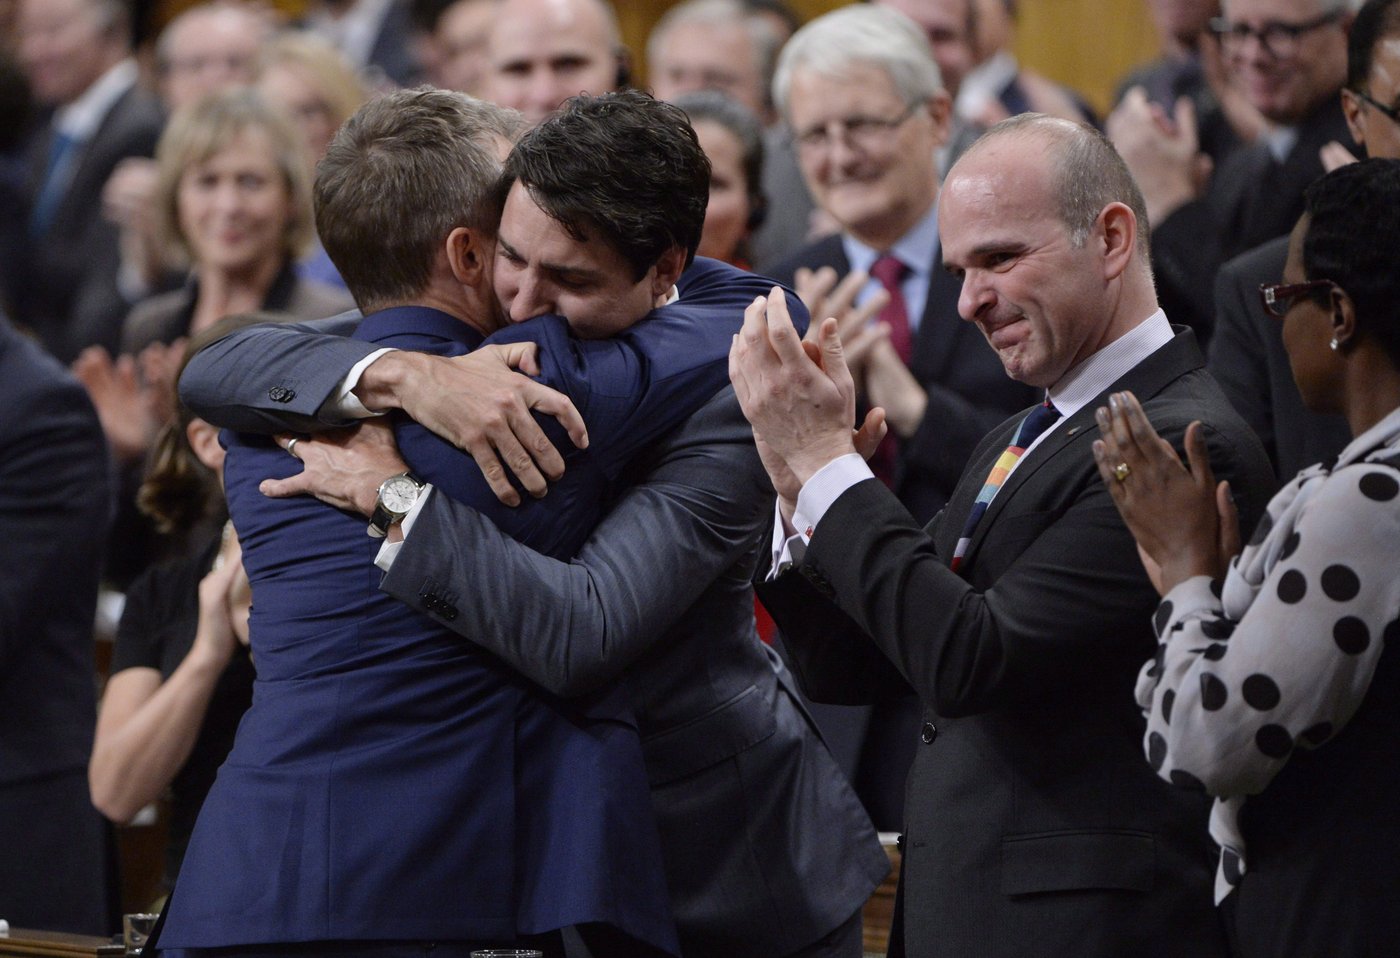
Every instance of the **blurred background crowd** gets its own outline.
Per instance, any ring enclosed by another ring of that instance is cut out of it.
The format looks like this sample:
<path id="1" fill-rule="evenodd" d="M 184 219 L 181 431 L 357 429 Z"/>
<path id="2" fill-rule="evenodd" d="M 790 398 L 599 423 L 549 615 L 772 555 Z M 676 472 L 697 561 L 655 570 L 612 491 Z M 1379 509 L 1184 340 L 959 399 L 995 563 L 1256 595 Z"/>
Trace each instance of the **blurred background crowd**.
<path id="1" fill-rule="evenodd" d="M 45 849 L 39 857 L 0 853 L 0 916 L 24 926 L 106 934 L 121 911 L 142 910 L 171 886 L 195 815 L 251 695 L 252 666 L 238 636 L 247 607 L 236 574 L 222 564 L 221 454 L 213 428 L 179 409 L 173 386 L 189 342 L 230 314 L 320 318 L 354 306 L 315 234 L 309 206 L 314 167 L 338 126 L 366 100 L 388 89 L 425 83 L 496 101 L 537 122 L 573 94 L 638 86 L 685 109 L 714 168 L 701 252 L 791 283 L 813 310 L 851 316 L 842 331 L 863 396 L 888 411 L 891 434 L 876 469 L 921 522 L 941 508 L 981 435 L 1037 397 L 1011 381 L 972 325 L 957 321 L 957 284 L 939 267 L 936 212 L 941 175 L 982 129 L 1013 114 L 1034 110 L 1105 128 L 1145 192 L 1159 298 L 1172 321 L 1193 327 L 1226 391 L 1264 441 L 1281 479 L 1340 450 L 1348 435 L 1342 418 L 1306 412 L 1292 383 L 1280 340 L 1252 288 L 1282 275 L 1286 242 L 1311 180 L 1361 155 L 1400 155 L 1400 51 L 1379 41 L 1398 32 L 1393 11 L 1350 36 L 1354 6 L 1340 0 L 1128 0 L 878 0 L 906 15 L 925 33 L 932 74 L 898 50 L 872 54 L 858 82 L 837 83 L 813 69 L 822 49 L 785 45 L 805 21 L 841 5 L 823 0 L 694 0 L 607 5 L 605 0 L 212 0 L 0 0 L 0 311 L 0 394 L 7 398 L 0 438 L 0 849 Z M 879 829 L 898 829 L 905 772 L 920 732 L 913 698 L 868 709 L 819 707 L 817 720 Z M 160 829 L 113 831 L 109 823 L 152 822 L 160 805 Z"/>

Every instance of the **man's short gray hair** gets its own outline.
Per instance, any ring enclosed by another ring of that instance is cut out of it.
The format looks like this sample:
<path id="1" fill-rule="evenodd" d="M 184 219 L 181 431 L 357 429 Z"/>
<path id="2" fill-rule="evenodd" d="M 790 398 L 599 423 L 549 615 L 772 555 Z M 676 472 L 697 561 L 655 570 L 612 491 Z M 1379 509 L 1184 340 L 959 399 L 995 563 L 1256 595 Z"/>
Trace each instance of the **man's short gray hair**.
<path id="1" fill-rule="evenodd" d="M 855 65 L 868 65 L 882 69 L 889 77 L 906 105 L 928 100 L 945 88 L 926 36 L 908 17 L 888 7 L 858 4 L 836 10 L 811 22 L 795 33 L 782 50 L 773 81 L 773 100 L 786 118 L 793 74 L 798 69 L 810 70 L 826 77 L 842 77 Z"/>

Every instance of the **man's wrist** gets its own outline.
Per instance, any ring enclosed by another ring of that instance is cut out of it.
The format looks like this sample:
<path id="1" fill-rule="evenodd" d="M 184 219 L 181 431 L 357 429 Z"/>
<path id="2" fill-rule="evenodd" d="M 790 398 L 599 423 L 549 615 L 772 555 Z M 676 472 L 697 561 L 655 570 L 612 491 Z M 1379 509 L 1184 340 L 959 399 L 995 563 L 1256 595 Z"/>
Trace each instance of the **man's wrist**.
<path id="1" fill-rule="evenodd" d="M 813 445 L 796 452 L 787 461 L 792 472 L 803 486 L 818 472 L 824 467 L 843 456 L 856 453 L 857 451 L 851 438 L 847 436 L 841 440 Z"/>
<path id="2" fill-rule="evenodd" d="M 365 368 L 352 392 L 367 409 L 375 412 L 403 408 L 402 392 L 414 377 L 414 372 L 422 361 L 431 358 L 426 355 L 405 350 L 395 350 L 386 353 Z"/>

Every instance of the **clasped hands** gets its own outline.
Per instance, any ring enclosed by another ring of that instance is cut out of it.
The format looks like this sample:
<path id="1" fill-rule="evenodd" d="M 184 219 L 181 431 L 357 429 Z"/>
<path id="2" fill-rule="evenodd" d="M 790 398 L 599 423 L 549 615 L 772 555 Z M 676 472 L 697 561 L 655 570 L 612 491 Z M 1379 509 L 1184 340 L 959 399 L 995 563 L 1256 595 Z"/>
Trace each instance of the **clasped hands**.
<path id="1" fill-rule="evenodd" d="M 758 451 L 780 500 L 785 518 L 791 518 L 801 486 L 824 465 L 854 451 L 868 459 L 886 431 L 883 409 L 871 409 L 857 430 L 855 422 L 855 385 L 845 359 L 836 318 L 821 320 L 815 342 L 802 340 L 793 326 L 782 289 L 776 286 L 767 297 L 758 297 L 746 310 L 742 330 L 734 337 L 729 358 L 730 378 L 743 411 L 752 426 Z"/>

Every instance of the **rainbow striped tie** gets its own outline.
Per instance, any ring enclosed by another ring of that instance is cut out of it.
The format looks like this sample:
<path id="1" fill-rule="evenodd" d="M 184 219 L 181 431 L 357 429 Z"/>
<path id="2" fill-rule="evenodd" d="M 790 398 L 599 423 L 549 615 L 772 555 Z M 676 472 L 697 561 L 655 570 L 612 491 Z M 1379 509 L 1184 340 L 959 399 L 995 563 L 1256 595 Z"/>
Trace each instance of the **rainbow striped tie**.
<path id="1" fill-rule="evenodd" d="M 999 489 L 1027 448 L 1062 415 L 1046 398 L 1044 403 L 1034 408 L 1022 421 L 1011 443 L 994 463 L 974 503 L 957 544 L 950 568 L 955 572 L 959 570 L 975 529 Z"/>

